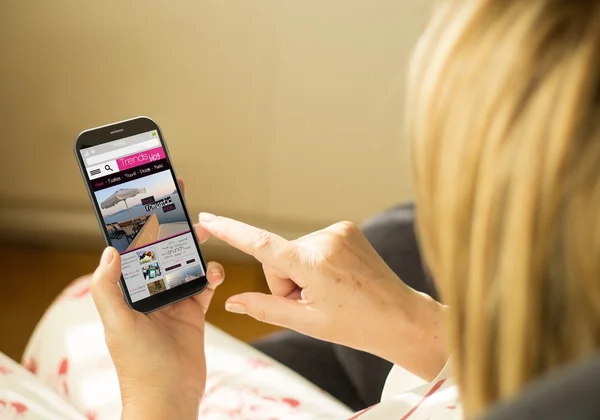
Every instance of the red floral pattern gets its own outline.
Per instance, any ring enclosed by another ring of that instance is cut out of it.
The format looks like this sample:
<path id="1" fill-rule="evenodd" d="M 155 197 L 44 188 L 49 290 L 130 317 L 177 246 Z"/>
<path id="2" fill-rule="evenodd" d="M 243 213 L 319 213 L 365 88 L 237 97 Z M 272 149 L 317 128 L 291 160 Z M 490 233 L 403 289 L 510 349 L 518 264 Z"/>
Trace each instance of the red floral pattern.
<path id="1" fill-rule="evenodd" d="M 290 406 L 290 407 L 295 408 L 299 406 L 300 404 L 300 402 L 296 399 L 288 397 L 284 398 L 281 400 Z"/>
<path id="2" fill-rule="evenodd" d="M 80 299 L 88 295 L 91 291 L 90 284 L 91 280 L 91 276 L 86 276 L 74 281 L 68 286 L 58 298 L 58 301 L 62 300 L 71 299 Z"/>
<path id="3" fill-rule="evenodd" d="M 200 406 L 200 417 L 207 416 L 210 414 L 225 414 L 229 417 L 234 418 L 244 418 L 247 416 L 254 416 L 262 414 L 266 415 L 270 415 L 274 414 L 283 415 L 296 411 L 301 404 L 301 402 L 295 398 L 289 397 L 276 397 L 268 395 L 262 395 L 261 391 L 257 388 L 240 385 L 223 385 L 217 384 L 207 389 L 203 399 L 204 403 Z M 269 419 L 277 420 L 279 417 L 269 417 Z"/>
<path id="4" fill-rule="evenodd" d="M 10 369 L 4 366 L 0 366 L 0 375 L 7 375 L 13 373 Z"/>
<path id="5" fill-rule="evenodd" d="M 27 413 L 28 409 L 27 405 L 20 402 L 11 402 L 3 400 L 0 400 L 0 414 L 7 413 L 12 414 L 12 418 L 15 419 L 22 417 Z M 7 418 L 2 416 L 1 418 Z"/>
<path id="6" fill-rule="evenodd" d="M 59 376 L 63 376 L 68 374 L 68 369 L 69 363 L 67 358 L 63 358 L 59 364 L 58 373 Z"/>
<path id="7" fill-rule="evenodd" d="M 10 404 L 11 406 L 17 414 L 24 414 L 27 410 L 28 412 L 28 408 L 25 404 L 17 402 L 14 402 Z"/>
<path id="8" fill-rule="evenodd" d="M 68 380 L 69 366 L 69 362 L 68 358 L 62 358 L 59 363 L 55 374 L 51 375 L 48 379 L 48 383 L 60 394 L 67 398 L 69 397 L 69 385 Z"/>
<path id="9" fill-rule="evenodd" d="M 314 402 L 306 404 L 301 389 L 298 393 L 286 391 L 285 382 L 278 385 L 279 379 L 270 380 L 273 386 L 265 384 L 264 389 L 262 384 L 266 378 L 271 376 L 270 370 L 278 371 L 279 367 L 277 363 L 254 353 L 232 357 L 232 363 L 219 365 L 222 361 L 219 356 L 216 369 L 209 370 L 209 381 L 205 399 L 200 408 L 201 418 L 212 413 L 222 417 L 243 419 L 256 418 L 275 420 L 283 420 L 308 409 L 314 409 Z M 97 420 L 113 408 L 99 407 L 80 401 L 80 393 L 76 391 L 82 386 L 80 379 L 82 370 L 114 369 L 114 365 L 108 355 L 99 352 L 87 361 L 85 366 L 68 356 L 68 350 L 63 344 L 47 355 L 43 350 L 41 342 L 52 340 L 54 335 L 48 325 L 42 325 L 42 334 L 37 334 L 29 347 L 28 354 L 21 364 L 32 373 L 39 375 L 39 379 L 51 387 L 58 394 L 77 407 L 87 420 Z M 51 315 L 67 325 L 64 332 L 82 323 L 77 319 L 72 319 L 72 313 L 86 307 L 87 303 L 92 305 L 90 297 L 90 277 L 83 277 L 72 283 L 60 297 L 61 302 L 53 307 Z M 1 414 L 16 413 L 28 409 L 24 406 L 5 406 L 0 403 L 0 419 L 4 418 Z M 81 316 L 81 320 L 99 322 L 96 318 L 86 312 Z M 251 380 L 252 376 L 261 378 L 264 374 L 264 378 L 257 382 Z M 32 415 L 33 405 L 25 415 Z M 51 324 L 53 332 L 58 323 Z M 273 378 L 281 378 L 278 374 Z M 84 299 L 80 303 L 77 299 Z M 56 313 L 62 316 L 61 320 Z M 44 322 L 48 324 L 47 317 Z"/>

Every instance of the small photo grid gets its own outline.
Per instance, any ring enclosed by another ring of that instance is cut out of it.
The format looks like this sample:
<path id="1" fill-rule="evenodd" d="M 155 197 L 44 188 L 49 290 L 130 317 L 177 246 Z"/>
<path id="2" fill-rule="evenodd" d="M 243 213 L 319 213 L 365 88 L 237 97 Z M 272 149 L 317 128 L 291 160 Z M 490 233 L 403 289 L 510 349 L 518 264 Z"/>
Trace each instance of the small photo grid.
<path id="1" fill-rule="evenodd" d="M 171 274 L 166 274 L 165 278 L 169 289 L 197 279 L 203 276 L 204 274 L 201 264 L 197 264 L 186 267 Z"/>
<path id="2" fill-rule="evenodd" d="M 137 251 L 136 253 L 140 264 L 145 264 L 156 260 L 156 254 L 154 249 L 148 249 L 141 251 Z"/>
<path id="3" fill-rule="evenodd" d="M 136 251 L 137 258 L 141 267 L 141 271 L 145 281 L 149 281 L 150 282 L 146 285 L 151 296 L 167 290 L 165 281 L 162 277 L 162 270 L 156 256 L 155 248 L 148 249 Z"/>
<path id="4" fill-rule="evenodd" d="M 156 281 L 152 282 L 147 285 L 149 292 L 150 296 L 166 291 L 167 289 L 165 283 L 163 279 L 161 279 Z"/>
<path id="5" fill-rule="evenodd" d="M 144 277 L 145 280 L 151 280 L 162 276 L 160 267 L 158 263 L 153 263 L 146 266 L 142 267 L 142 273 Z"/>

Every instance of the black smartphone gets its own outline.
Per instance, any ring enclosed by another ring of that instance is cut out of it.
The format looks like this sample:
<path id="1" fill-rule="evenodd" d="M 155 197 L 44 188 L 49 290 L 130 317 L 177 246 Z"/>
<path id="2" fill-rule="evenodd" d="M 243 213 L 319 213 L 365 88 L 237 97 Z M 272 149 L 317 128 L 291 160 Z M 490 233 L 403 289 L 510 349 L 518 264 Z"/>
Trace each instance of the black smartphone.
<path id="1" fill-rule="evenodd" d="M 83 131 L 74 142 L 75 154 L 107 244 L 117 249 L 122 258 L 122 274 L 120 283 L 126 302 L 135 310 L 146 314 L 201 292 L 207 287 L 206 266 L 160 127 L 148 116 L 131 119 Z"/>

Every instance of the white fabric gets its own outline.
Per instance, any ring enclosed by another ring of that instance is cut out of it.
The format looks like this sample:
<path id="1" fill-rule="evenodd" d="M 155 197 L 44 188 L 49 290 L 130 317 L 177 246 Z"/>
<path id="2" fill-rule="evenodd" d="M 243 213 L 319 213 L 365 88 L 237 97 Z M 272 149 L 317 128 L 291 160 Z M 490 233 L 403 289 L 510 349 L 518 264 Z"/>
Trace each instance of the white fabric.
<path id="1" fill-rule="evenodd" d="M 354 417 L 363 420 L 390 419 L 431 420 L 457 420 L 462 419 L 462 411 L 458 403 L 458 393 L 457 388 L 451 377 L 450 363 L 448 362 L 439 374 L 431 382 L 427 382 L 399 366 L 393 366 L 391 371 L 387 378 L 380 403 L 362 412 L 362 414 Z"/>
<path id="2" fill-rule="evenodd" d="M 206 349 L 208 372 L 206 393 L 200 406 L 200 418 L 211 420 L 351 419 L 370 420 L 400 419 L 404 420 L 435 419 L 453 420 L 461 418 L 460 408 L 456 406 L 457 392 L 447 366 L 433 382 L 426 383 L 400 367 L 395 366 L 390 373 L 380 403 L 355 415 L 346 407 L 295 373 L 254 349 L 208 324 L 206 332 Z M 69 287 L 50 308 L 39 323 L 26 349 L 22 367 L 0 354 L 0 420 L 11 419 L 29 420 L 34 419 L 99 420 L 120 418 L 121 405 L 117 377 L 104 342 L 103 329 L 91 298 L 87 279 L 82 279 Z"/>
<path id="3" fill-rule="evenodd" d="M 0 352 L 0 420 L 17 419 L 72 420 L 85 420 L 86 418 L 49 387 L 43 383 L 34 375 Z"/>

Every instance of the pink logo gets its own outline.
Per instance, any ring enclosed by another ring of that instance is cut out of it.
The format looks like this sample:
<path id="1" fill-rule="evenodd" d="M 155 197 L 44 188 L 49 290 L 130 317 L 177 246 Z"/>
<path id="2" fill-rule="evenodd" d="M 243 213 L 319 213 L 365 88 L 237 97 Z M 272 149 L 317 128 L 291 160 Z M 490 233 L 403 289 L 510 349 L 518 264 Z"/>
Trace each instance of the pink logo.
<path id="1" fill-rule="evenodd" d="M 132 155 L 117 159 L 117 164 L 120 171 L 128 169 L 163 159 L 166 157 L 164 151 L 162 147 L 158 147 L 153 149 L 142 152 Z"/>

